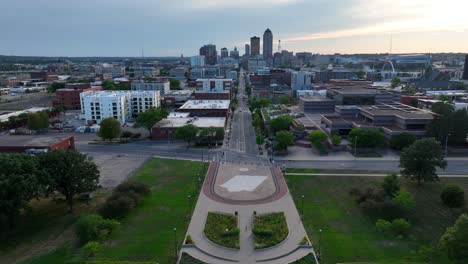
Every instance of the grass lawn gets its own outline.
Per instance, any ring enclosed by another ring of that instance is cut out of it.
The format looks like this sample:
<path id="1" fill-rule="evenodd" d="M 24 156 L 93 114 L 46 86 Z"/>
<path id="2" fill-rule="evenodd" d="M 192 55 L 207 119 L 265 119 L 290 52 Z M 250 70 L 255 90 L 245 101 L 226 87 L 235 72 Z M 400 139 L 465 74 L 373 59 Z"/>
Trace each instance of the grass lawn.
<path id="1" fill-rule="evenodd" d="M 180 264 L 206 264 L 206 263 L 201 261 L 194 258 L 188 254 L 187 253 L 183 253 L 180 262 Z"/>
<path id="2" fill-rule="evenodd" d="M 287 238 L 289 232 L 284 212 L 280 212 L 278 213 L 273 213 L 258 215 L 254 218 L 254 227 L 253 234 L 254 232 L 255 249 L 261 249 L 271 247 L 279 244 Z"/>
<path id="3" fill-rule="evenodd" d="M 225 247 L 239 249 L 239 234 L 238 221 L 237 216 L 232 215 L 209 212 L 207 216 L 206 225 L 205 223 L 204 233 L 208 239 L 214 243 Z"/>
<path id="4" fill-rule="evenodd" d="M 375 171 L 370 170 L 342 169 L 327 169 L 307 168 L 287 168 L 285 173 L 317 173 L 338 174 L 386 174 L 391 172 L 389 171 L 381 171 L 373 170 Z"/>
<path id="5" fill-rule="evenodd" d="M 316 251 L 318 251 L 319 237 L 319 229 L 323 229 L 321 243 L 322 263 L 346 263 L 357 262 L 380 263 L 450 263 L 443 253 L 426 254 L 421 252 L 421 246 L 437 246 L 440 237 L 448 226 L 451 226 L 462 212 L 466 212 L 467 208 L 452 210 L 446 208 L 439 199 L 441 188 L 448 183 L 458 184 L 468 193 L 468 179 L 462 178 L 443 179 L 439 182 L 433 183 L 427 183 L 420 187 L 411 182 L 403 181 L 402 187 L 414 195 L 417 207 L 406 216 L 412 225 L 411 233 L 408 239 L 399 239 L 390 235 L 386 236 L 376 230 L 375 225 L 376 219 L 372 219 L 363 213 L 349 193 L 350 189 L 354 187 L 361 188 L 378 185 L 383 179 L 376 177 L 337 177 L 301 176 L 287 176 L 287 181 L 297 206 L 301 211 L 301 195 L 305 195 L 304 206 L 304 225 Z M 426 259 L 427 255 L 430 259 Z"/>
<path id="6" fill-rule="evenodd" d="M 292 263 L 290 264 L 311 264 L 316 263 L 315 260 L 314 256 L 311 254 L 308 255 L 303 258 Z"/>
<path id="7" fill-rule="evenodd" d="M 174 235 L 173 227 L 177 228 L 176 236 L 178 247 L 182 243 L 189 221 L 189 210 L 193 209 L 198 191 L 197 174 L 205 175 L 207 168 L 206 164 L 199 162 L 185 161 L 154 158 L 148 161 L 130 180 L 145 183 L 151 185 L 152 193 L 142 201 L 141 205 L 122 220 L 120 228 L 108 239 L 102 242 L 103 246 L 96 256 L 88 261 L 98 261 L 102 263 L 110 263 L 114 261 L 123 262 L 127 261 L 134 262 L 173 263 L 174 259 Z M 78 261 L 79 249 L 65 245 L 56 251 L 28 261 L 24 264 L 46 264 L 64 263 L 64 260 Z M 68 241 L 72 240 L 73 232 L 67 237 Z M 68 224 L 73 224 L 75 219 L 71 219 Z M 192 197 L 189 202 L 188 195 Z"/>

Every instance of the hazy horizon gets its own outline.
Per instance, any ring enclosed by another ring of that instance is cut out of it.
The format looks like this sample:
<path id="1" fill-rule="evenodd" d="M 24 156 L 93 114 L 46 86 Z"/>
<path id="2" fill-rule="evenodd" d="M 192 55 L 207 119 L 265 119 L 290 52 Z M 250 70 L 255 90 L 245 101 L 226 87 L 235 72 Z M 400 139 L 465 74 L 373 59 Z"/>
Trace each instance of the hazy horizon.
<path id="1" fill-rule="evenodd" d="M 468 8 L 468 2 L 462 0 L 430 1 L 417 0 L 407 1 L 374 0 L 370 1 L 360 0 L 240 0 L 233 2 L 214 0 L 141 0 L 137 1 L 115 0 L 102 0 L 98 2 L 85 0 L 71 2 L 60 0 L 36 1 L 32 0 L 12 1 L 1 0 L 3 14 L 0 18 L 0 24 L 7 25 L 2 31 L 4 38 L 0 44 L 0 54 L 21 56 L 78 57 L 140 57 L 143 49 L 146 57 L 177 57 L 183 54 L 188 57 L 198 54 L 198 50 L 203 44 L 213 43 L 220 49 L 225 46 L 231 51 L 236 45 L 242 56 L 245 45 L 253 35 L 262 37 L 265 28 L 270 28 L 274 36 L 273 50 L 277 52 L 277 42 L 280 38 L 282 49 L 298 52 L 305 51 L 324 54 L 367 54 L 388 53 L 391 49 L 391 53 L 438 53 L 443 52 L 468 53 L 468 20 L 464 14 Z"/>

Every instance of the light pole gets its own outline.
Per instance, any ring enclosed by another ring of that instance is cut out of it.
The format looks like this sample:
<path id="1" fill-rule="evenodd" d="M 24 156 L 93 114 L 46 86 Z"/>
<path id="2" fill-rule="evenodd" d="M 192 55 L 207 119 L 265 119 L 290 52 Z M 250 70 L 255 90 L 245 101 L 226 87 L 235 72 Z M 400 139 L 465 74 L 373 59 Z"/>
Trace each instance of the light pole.
<path id="1" fill-rule="evenodd" d="M 319 257 L 321 260 L 321 243 L 322 233 L 322 229 L 319 229 Z"/>
<path id="2" fill-rule="evenodd" d="M 354 145 L 354 155 L 356 158 L 357 148 L 357 141 L 358 137 L 356 135 Z"/>
<path id="3" fill-rule="evenodd" d="M 191 211 L 191 195 L 188 195 L 187 197 L 188 213 L 188 218 L 190 221 Z"/>
<path id="4" fill-rule="evenodd" d="M 174 234 L 174 242 L 175 258 L 175 259 L 177 263 L 178 255 L 177 240 L 176 227 L 173 228 Z"/>
<path id="5" fill-rule="evenodd" d="M 197 190 L 198 191 L 200 189 L 201 185 L 201 179 L 199 175 L 198 177 Z"/>
<path id="6" fill-rule="evenodd" d="M 449 133 L 446 135 L 445 146 L 445 157 L 447 157 L 448 153 L 448 139 L 450 135 L 451 137 L 451 133 Z"/>
<path id="7" fill-rule="evenodd" d="M 301 198 L 301 218 L 303 221 L 304 217 L 304 197 L 306 196 L 302 195 Z"/>

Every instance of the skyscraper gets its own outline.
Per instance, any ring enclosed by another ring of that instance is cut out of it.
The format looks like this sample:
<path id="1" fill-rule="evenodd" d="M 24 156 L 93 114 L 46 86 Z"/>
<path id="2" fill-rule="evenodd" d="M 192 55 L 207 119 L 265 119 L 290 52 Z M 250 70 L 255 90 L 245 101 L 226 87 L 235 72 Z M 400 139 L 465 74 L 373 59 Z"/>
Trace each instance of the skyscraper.
<path id="1" fill-rule="evenodd" d="M 221 58 L 227 58 L 229 55 L 228 49 L 225 47 L 221 49 Z"/>
<path id="2" fill-rule="evenodd" d="M 235 59 L 239 59 L 239 50 L 238 52 L 237 47 L 234 47 L 234 50 L 230 51 L 230 57 L 234 58 Z"/>
<path id="3" fill-rule="evenodd" d="M 250 45 L 249 44 L 245 44 L 245 56 L 248 57 L 250 56 Z"/>
<path id="4" fill-rule="evenodd" d="M 205 64 L 211 65 L 215 65 L 217 62 L 217 56 L 216 45 L 211 44 L 207 44 L 200 48 L 200 54 L 198 55 L 202 55 L 205 56 Z"/>
<path id="5" fill-rule="evenodd" d="M 251 56 L 256 56 L 260 54 L 260 38 L 255 36 L 250 38 L 251 42 L 250 46 L 251 52 Z"/>
<path id="6" fill-rule="evenodd" d="M 467 80 L 468 80 L 468 55 L 466 55 L 465 59 L 464 70 L 463 74 L 462 79 Z"/>
<path id="7" fill-rule="evenodd" d="M 270 29 L 269 28 L 264 32 L 263 39 L 263 58 L 266 59 L 271 59 L 273 56 L 273 35 Z"/>

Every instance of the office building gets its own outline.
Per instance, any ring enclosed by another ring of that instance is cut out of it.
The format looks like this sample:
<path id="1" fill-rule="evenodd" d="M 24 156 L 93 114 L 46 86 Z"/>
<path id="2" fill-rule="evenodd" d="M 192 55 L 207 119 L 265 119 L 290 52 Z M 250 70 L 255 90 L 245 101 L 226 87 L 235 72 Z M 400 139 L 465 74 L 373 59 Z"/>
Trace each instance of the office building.
<path id="1" fill-rule="evenodd" d="M 291 75 L 291 86 L 293 90 L 308 90 L 312 88 L 312 86 L 314 75 L 312 72 L 303 71 L 299 71 L 297 72 L 292 72 Z"/>
<path id="2" fill-rule="evenodd" d="M 84 92 L 80 94 L 81 112 L 88 124 L 96 123 L 99 124 L 104 119 L 111 117 L 117 119 L 122 124 L 127 122 L 139 113 L 154 107 L 159 107 L 160 101 L 159 91 L 90 91 L 88 92 Z"/>
<path id="3" fill-rule="evenodd" d="M 238 58 L 239 60 L 239 50 L 238 52 L 237 47 L 234 47 L 234 50 L 230 51 L 230 57 L 237 60 Z"/>
<path id="4" fill-rule="evenodd" d="M 264 32 L 263 39 L 263 58 L 266 59 L 272 59 L 273 57 L 273 35 L 270 29 L 268 29 Z"/>
<path id="5" fill-rule="evenodd" d="M 195 56 L 191 57 L 191 66 L 194 67 L 200 67 L 205 66 L 205 56 L 201 55 L 197 55 L 199 56 Z"/>
<path id="6" fill-rule="evenodd" d="M 250 45 L 249 44 L 245 44 L 245 54 L 243 54 L 247 57 L 250 57 Z"/>
<path id="7" fill-rule="evenodd" d="M 56 90 L 56 97 L 52 100 L 52 104 L 54 107 L 61 106 L 68 110 L 77 109 L 81 109 L 80 98 L 80 94 L 83 92 L 102 90 L 102 86 L 92 86 L 89 84 L 66 84 L 65 88 Z"/>
<path id="8" fill-rule="evenodd" d="M 229 57 L 229 52 L 227 48 L 225 47 L 221 49 L 221 57 L 222 59 L 225 58 Z"/>
<path id="9" fill-rule="evenodd" d="M 464 69 L 462 79 L 464 80 L 468 80 L 468 56 L 467 54 L 465 58 Z"/>
<path id="10" fill-rule="evenodd" d="M 208 44 L 200 48 L 199 55 L 205 56 L 205 64 L 210 65 L 215 65 L 217 62 L 217 56 L 216 45 L 210 44 Z"/>
<path id="11" fill-rule="evenodd" d="M 191 69 L 190 74 L 190 78 L 191 80 L 205 78 L 205 68 L 203 67 L 198 67 L 200 68 L 195 68 Z"/>
<path id="12" fill-rule="evenodd" d="M 207 66 L 206 68 L 205 66 L 204 77 L 205 78 L 218 78 L 216 77 L 220 76 L 220 67 L 216 66 Z"/>
<path id="13" fill-rule="evenodd" d="M 148 77 L 150 78 L 155 77 L 159 75 L 159 70 L 154 67 L 148 66 L 150 67 L 144 66 L 138 66 L 134 67 L 129 67 L 129 73 L 128 71 L 129 77 L 134 78 Z"/>
<path id="14" fill-rule="evenodd" d="M 179 109 L 180 112 L 190 113 L 190 116 L 197 117 L 227 117 L 229 112 L 230 100 L 189 100 L 182 106 Z"/>
<path id="15" fill-rule="evenodd" d="M 177 67 L 170 70 L 170 76 L 173 77 L 178 80 L 181 81 L 186 79 L 186 74 L 188 73 L 188 69 L 189 68 L 185 67 L 180 66 L 182 67 Z"/>
<path id="16" fill-rule="evenodd" d="M 196 99 L 204 99 L 202 100 L 211 99 L 217 99 L 228 100 L 230 99 L 231 89 L 233 87 L 233 83 L 232 79 L 198 79 L 196 82 L 196 90 L 194 95 Z"/>
<path id="17" fill-rule="evenodd" d="M 164 96 L 166 92 L 170 92 L 170 81 L 167 79 L 162 79 L 158 80 L 152 81 L 137 80 L 132 82 L 131 85 L 131 90 L 138 91 L 159 91 L 161 96 Z"/>
<path id="18" fill-rule="evenodd" d="M 260 55 L 260 38 L 255 36 L 250 38 L 250 55 L 252 56 L 256 56 Z"/>

